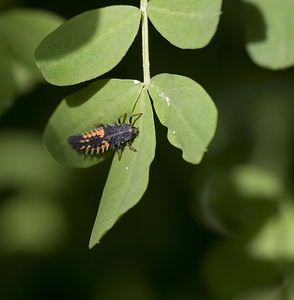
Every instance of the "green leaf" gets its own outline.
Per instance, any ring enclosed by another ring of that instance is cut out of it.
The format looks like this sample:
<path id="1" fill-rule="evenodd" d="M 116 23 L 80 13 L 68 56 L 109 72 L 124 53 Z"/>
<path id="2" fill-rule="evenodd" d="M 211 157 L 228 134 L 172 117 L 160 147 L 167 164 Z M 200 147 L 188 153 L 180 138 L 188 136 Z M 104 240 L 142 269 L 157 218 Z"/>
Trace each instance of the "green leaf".
<path id="1" fill-rule="evenodd" d="M 89 167 L 104 160 L 108 153 L 94 156 L 86 156 L 71 148 L 67 140 L 69 136 L 83 133 L 94 128 L 94 124 L 100 123 L 109 124 L 117 122 L 119 116 L 126 112 L 130 114 L 137 99 L 142 89 L 142 85 L 139 81 L 111 79 L 112 80 L 99 80 L 91 84 L 82 90 L 65 98 L 57 108 L 51 117 L 46 127 L 44 134 L 44 142 L 51 155 L 61 164 L 68 167 Z"/>
<path id="2" fill-rule="evenodd" d="M 293 17 L 294 5 L 294 0 L 286 0 L 282 1 L 276 0 L 243 0 L 243 4 L 245 20 L 245 25 L 246 47 L 249 54 L 253 61 L 258 65 L 272 69 L 278 69 L 290 67 L 294 65 L 294 21 Z"/>
<path id="3" fill-rule="evenodd" d="M 284 191 L 282 182 L 278 178 L 277 174 L 273 174 L 269 171 L 253 165 L 248 164 L 246 165 L 235 166 L 230 175 L 233 186 L 234 191 L 237 191 L 243 198 L 250 199 L 265 199 L 269 200 L 274 201 L 280 197 Z M 228 211 L 232 207 L 228 207 Z M 236 199 L 231 199 L 232 202 Z M 222 173 L 222 179 L 224 176 Z"/>
<path id="4" fill-rule="evenodd" d="M 108 178 L 105 186 L 97 215 L 89 243 L 90 248 L 100 241 L 102 237 L 117 221 L 124 213 L 137 204 L 147 188 L 149 173 L 149 169 L 150 165 L 153 160 L 155 152 L 155 133 L 152 109 L 146 90 L 143 90 L 135 108 L 135 113 L 144 113 L 136 122 L 136 126 L 140 129 L 139 137 L 134 141 L 133 145 L 138 151 L 135 153 L 126 148 L 123 152 L 121 162 L 114 157 Z"/>
<path id="5" fill-rule="evenodd" d="M 0 80 L 1 84 L 0 95 L 0 114 L 5 112 L 13 104 L 14 100 L 18 95 L 26 92 L 30 89 L 37 83 L 44 79 L 35 64 L 34 57 L 34 53 L 37 46 L 44 37 L 51 31 L 61 24 L 62 18 L 54 14 L 41 10 L 17 8 L 19 9 L 6 10 L 0 14 L 0 38 L 1 42 L 0 49 Z"/>
<path id="6" fill-rule="evenodd" d="M 6 46 L 9 50 L 13 57 L 32 70 L 40 76 L 39 72 L 35 65 L 34 58 L 35 49 L 44 37 L 62 23 L 63 19 L 62 18 L 54 14 L 42 10 L 24 9 L 17 9 L 6 11 L 0 15 L 0 33 Z"/>
<path id="7" fill-rule="evenodd" d="M 205 151 L 215 132 L 217 119 L 217 111 L 211 99 L 204 89 L 194 81 L 192 79 L 182 76 L 170 74 L 159 74 L 151 79 L 151 83 L 148 89 L 154 102 L 154 106 L 159 119 L 163 125 L 167 126 L 168 130 L 168 138 L 172 145 L 183 150 L 183 157 L 186 161 L 196 164 L 200 162 Z"/>
<path id="8" fill-rule="evenodd" d="M 278 177 L 277 174 L 253 164 L 247 164 L 243 165 L 236 165 L 230 170 L 226 169 L 221 171 L 215 172 L 203 189 L 204 193 L 201 199 L 201 205 L 203 208 L 202 216 L 207 225 L 221 232 L 231 235 L 255 231 L 269 218 L 276 212 L 277 205 L 285 191 L 281 178 Z M 254 211 L 255 215 L 250 215 L 249 211 Z"/>
<path id="9" fill-rule="evenodd" d="M 164 37 L 171 43 L 179 48 L 188 49 L 202 48 L 207 45 L 212 38 L 216 30 L 219 21 L 220 11 L 222 0 L 180 0 L 182 1 L 174 0 L 149 0 L 147 9 L 149 17 L 153 25 L 160 33 Z"/>
<path id="10" fill-rule="evenodd" d="M 36 62 L 47 81 L 56 85 L 71 85 L 86 81 L 97 77 L 107 72 L 117 65 L 125 55 L 132 43 L 138 31 L 141 13 L 138 8 L 131 6 L 111 6 L 85 12 L 67 21 L 43 40 L 37 49 L 36 54 Z"/>
<path id="11" fill-rule="evenodd" d="M 294 211 L 293 198 L 285 198 L 280 202 L 279 209 L 279 213 L 273 216 L 266 221 L 261 229 L 252 240 L 248 246 L 248 252 L 253 256 L 258 259 L 266 259 L 272 261 L 294 261 L 294 243 L 292 238 L 294 225 Z"/>

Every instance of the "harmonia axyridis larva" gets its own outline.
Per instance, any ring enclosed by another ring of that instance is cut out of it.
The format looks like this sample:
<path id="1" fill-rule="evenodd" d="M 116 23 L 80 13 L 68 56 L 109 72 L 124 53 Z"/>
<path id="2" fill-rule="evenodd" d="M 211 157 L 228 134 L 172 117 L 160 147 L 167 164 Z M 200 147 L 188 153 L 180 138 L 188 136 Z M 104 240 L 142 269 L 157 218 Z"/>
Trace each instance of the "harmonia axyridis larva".
<path id="1" fill-rule="evenodd" d="M 92 155 L 99 154 L 100 150 L 102 153 L 112 148 L 118 152 L 118 159 L 121 160 L 121 150 L 126 144 L 132 151 L 136 152 L 137 151 L 133 146 L 132 148 L 132 143 L 139 133 L 139 129 L 133 126 L 136 120 L 141 117 L 142 113 L 132 114 L 129 119 L 129 124 L 124 123 L 126 118 L 127 113 L 123 113 L 118 119 L 118 123 L 111 125 L 96 124 L 98 127 L 88 132 L 83 133 L 78 135 L 69 136 L 68 141 L 71 146 L 75 149 L 83 152 L 87 155 Z"/>

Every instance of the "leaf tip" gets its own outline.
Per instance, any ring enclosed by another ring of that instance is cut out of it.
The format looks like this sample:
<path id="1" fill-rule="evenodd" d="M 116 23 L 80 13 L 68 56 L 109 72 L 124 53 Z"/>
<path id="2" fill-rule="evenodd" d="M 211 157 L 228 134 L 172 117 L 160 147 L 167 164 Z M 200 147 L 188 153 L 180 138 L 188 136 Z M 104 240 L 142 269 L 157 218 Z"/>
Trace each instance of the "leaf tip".
<path id="1" fill-rule="evenodd" d="M 100 241 L 94 241 L 91 239 L 90 238 L 89 245 L 88 246 L 91 251 L 93 249 L 95 245 L 100 244 Z"/>

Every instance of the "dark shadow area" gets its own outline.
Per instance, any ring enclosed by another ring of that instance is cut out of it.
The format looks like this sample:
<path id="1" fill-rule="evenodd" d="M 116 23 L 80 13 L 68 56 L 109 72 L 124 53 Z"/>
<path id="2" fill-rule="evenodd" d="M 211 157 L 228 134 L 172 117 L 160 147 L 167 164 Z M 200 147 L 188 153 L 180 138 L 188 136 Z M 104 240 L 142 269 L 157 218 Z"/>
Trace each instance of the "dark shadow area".
<path id="1" fill-rule="evenodd" d="M 249 43 L 261 41 L 265 40 L 267 38 L 266 33 L 266 26 L 264 17 L 262 13 L 258 7 L 246 1 L 240 1 L 242 2 L 242 6 L 245 24 L 244 25 L 246 38 Z"/>
<path id="2" fill-rule="evenodd" d="M 109 83 L 109 79 L 105 79 L 103 80 L 97 80 L 89 84 L 84 88 L 80 91 L 75 92 L 75 93 L 65 97 L 66 104 L 70 107 L 76 107 L 81 105 L 86 102 L 96 94 L 99 90 L 103 88 L 103 86 L 107 84 L 108 81 Z"/>
<path id="3" fill-rule="evenodd" d="M 91 10 L 78 15 L 74 18 L 63 24 L 51 34 L 46 37 L 43 41 L 41 46 L 45 49 L 46 47 L 46 53 L 42 52 L 42 60 L 54 60 L 59 58 L 70 54 L 77 51 L 91 40 L 93 36 L 98 29 L 99 25 L 99 11 L 95 11 Z M 38 49 L 37 47 L 36 53 L 36 57 L 39 57 Z M 83 29 L 81 33 L 81 28 Z"/>

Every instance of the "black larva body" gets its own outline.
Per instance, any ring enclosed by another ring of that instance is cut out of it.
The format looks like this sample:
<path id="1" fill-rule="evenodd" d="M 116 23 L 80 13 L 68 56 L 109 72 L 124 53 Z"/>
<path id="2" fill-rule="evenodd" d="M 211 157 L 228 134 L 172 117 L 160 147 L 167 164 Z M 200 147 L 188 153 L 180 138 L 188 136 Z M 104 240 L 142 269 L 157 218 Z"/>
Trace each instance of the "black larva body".
<path id="1" fill-rule="evenodd" d="M 132 150 L 135 151 L 137 150 L 131 146 L 134 139 L 138 136 L 139 132 L 138 128 L 133 126 L 132 119 L 133 116 L 141 117 L 141 114 L 133 115 L 130 118 L 130 124 L 121 123 L 122 118 L 125 118 L 126 113 L 119 118 L 118 123 L 111 125 L 104 125 L 91 131 L 78 135 L 70 136 L 68 139 L 69 144 L 75 149 L 83 152 L 87 155 L 88 154 L 92 155 L 112 149 L 117 150 L 119 159 L 121 155 L 121 148 L 126 145 Z"/>
<path id="2" fill-rule="evenodd" d="M 106 140 L 109 144 L 111 149 L 115 149 L 116 150 L 120 148 L 126 144 L 129 143 L 133 142 L 134 139 L 138 136 L 139 132 L 138 128 L 134 127 L 130 124 L 115 124 L 111 126 L 108 125 L 104 126 L 105 135 L 104 140 Z"/>
<path id="3" fill-rule="evenodd" d="M 96 149 L 100 150 L 103 145 L 105 145 L 106 150 L 111 149 L 117 150 L 126 144 L 131 142 L 138 136 L 139 132 L 138 128 L 134 127 L 129 124 L 114 124 L 112 125 L 106 125 L 100 128 L 85 134 L 71 136 L 68 138 L 69 144 L 71 144 L 74 149 L 82 150 L 87 149 Z M 92 134 L 96 132 L 103 133 L 102 135 L 96 134 Z"/>

